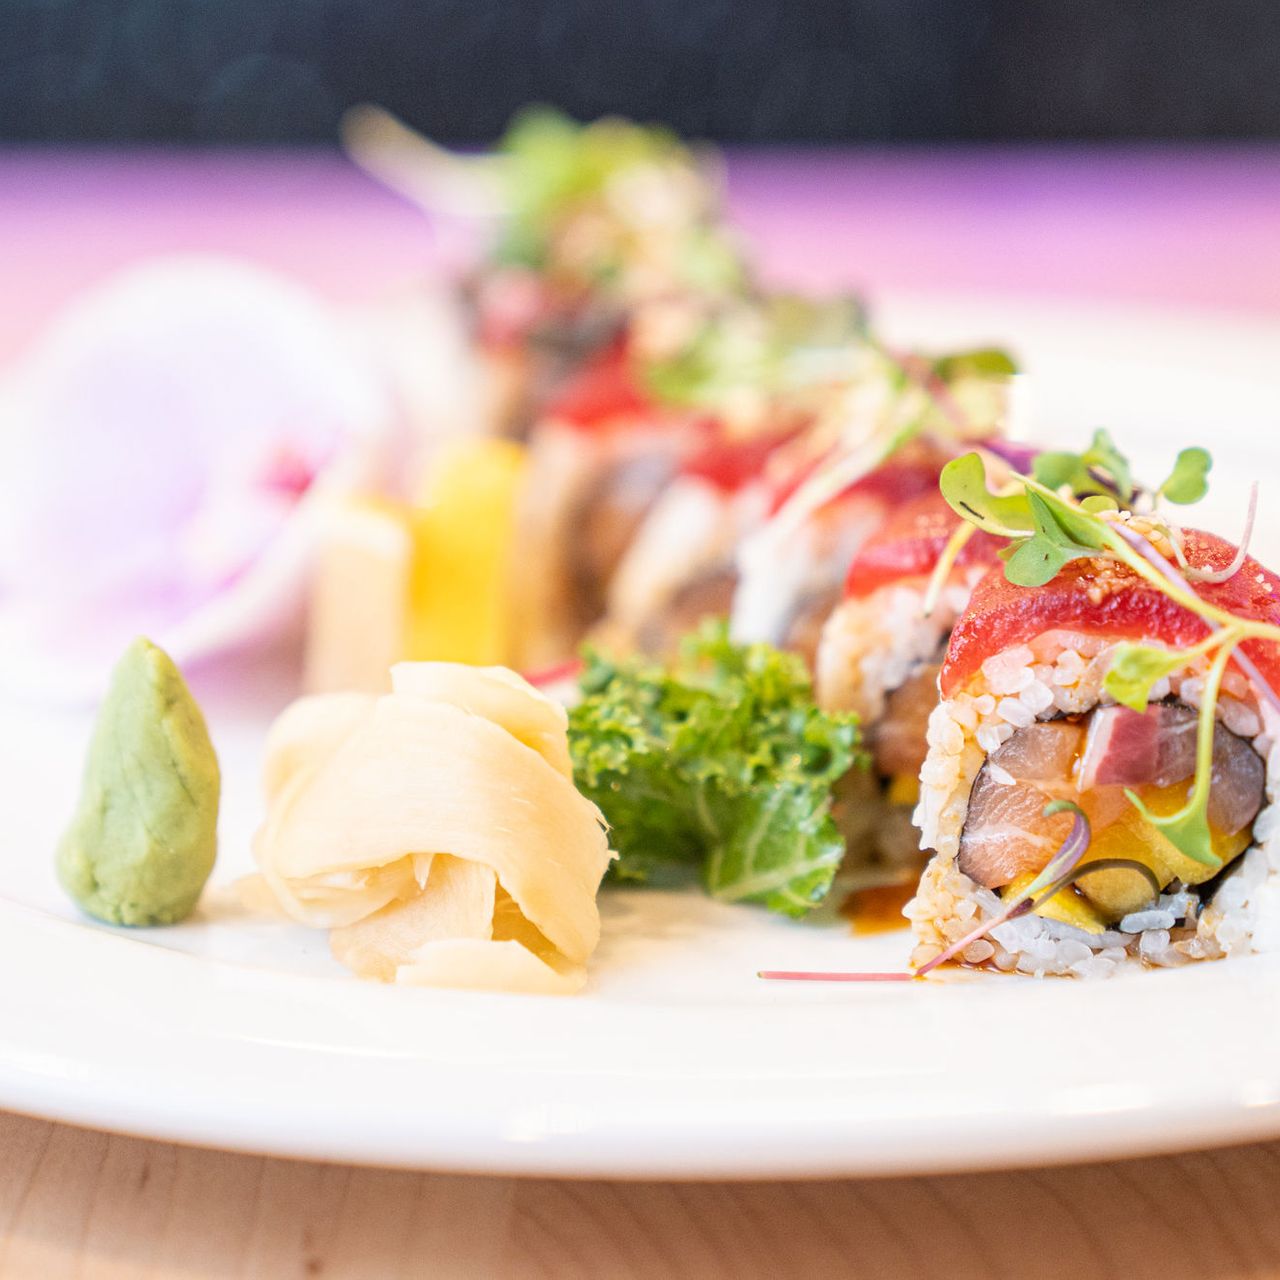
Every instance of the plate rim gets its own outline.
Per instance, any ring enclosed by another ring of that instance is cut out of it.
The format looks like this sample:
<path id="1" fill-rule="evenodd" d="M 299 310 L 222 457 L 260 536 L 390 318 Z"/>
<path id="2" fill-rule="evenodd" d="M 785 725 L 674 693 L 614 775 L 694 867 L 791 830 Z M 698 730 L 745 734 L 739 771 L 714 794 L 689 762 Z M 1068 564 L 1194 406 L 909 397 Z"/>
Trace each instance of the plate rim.
<path id="1" fill-rule="evenodd" d="M 112 931 L 85 926 L 0 898 L 0 962 L 23 981 L 0 984 L 0 1012 L 12 1030 L 0 1040 L 0 1105 L 32 1115 L 150 1138 L 269 1155 L 468 1173 L 566 1177 L 739 1179 L 926 1174 L 1141 1156 L 1280 1136 L 1280 1018 L 1259 1018 L 1256 1010 L 1278 1008 L 1280 957 L 1262 957 L 1096 983 L 970 983 L 970 994 L 935 986 L 919 991 L 924 1019 L 955 1036 L 966 1015 L 1016 1017 L 1023 1006 L 1051 1004 L 1067 1031 L 1089 1019 L 1104 1023 L 1109 1035 L 1161 1035 L 1199 1002 L 1200 1034 L 1191 1038 L 1183 1075 L 1126 1095 L 1094 1052 L 1045 1076 L 1001 1113 L 988 1091 L 966 1111 L 932 1114 L 916 1092 L 883 1087 L 869 1099 L 837 1097 L 837 1084 L 872 1088 L 856 1071 L 817 1072 L 778 1083 L 779 1058 L 756 1073 L 660 1070 L 645 1078 L 652 1098 L 574 1097 L 573 1084 L 604 1079 L 605 1064 L 574 1078 L 536 1045 L 531 1027 L 581 1017 L 636 1053 L 674 1050 L 681 1029 L 717 1023 L 731 1045 L 742 1007 L 521 996 L 389 989 L 190 955 Z M 407 1038 L 379 1057 L 377 1019 L 402 1020 L 406 1005 L 453 1034 L 483 1028 L 493 1051 L 493 1022 L 527 1038 L 518 1066 L 539 1076 L 544 1091 L 463 1115 L 423 1095 L 423 1082 L 477 1091 L 484 1067 Z M 774 1019 L 778 1041 L 791 1034 L 857 1061 L 859 1026 L 882 1034 L 894 997 L 884 992 L 813 990 L 757 995 L 745 1017 Z M 1112 327 L 1148 319 L 1150 308 L 964 293 L 885 295 L 881 303 L 909 318 L 977 299 L 1075 323 L 1104 313 Z M 173 995 L 188 989 L 201 996 L 227 1029 L 240 1017 L 241 1039 L 189 1024 Z M 370 1059 L 382 1062 L 400 1112 L 358 1103 Z M 1166 315 L 1166 332 L 1188 344 L 1215 314 L 1182 307 Z M 368 1045 L 313 1039 L 323 1011 L 340 1016 L 347 1041 L 368 1030 Z M 1233 317 L 1230 330 L 1270 341 L 1280 330 L 1275 317 Z M 1246 391 L 1280 388 L 1280 376 L 1253 368 Z M 943 1071 L 933 1062 L 912 1077 L 920 1090 L 935 1087 Z M 1136 981 L 1151 995 L 1133 1015 L 1126 993 Z M 1275 418 L 1280 396 L 1258 409 Z M 1060 355 L 1087 368 L 1094 356 Z M 1213 1033 L 1234 1037 L 1215 1046 Z"/>
<path id="2" fill-rule="evenodd" d="M 409 1003 L 423 1020 L 399 1018 L 400 1030 L 459 1032 L 502 1021 L 525 1033 L 533 1023 L 593 1016 L 607 1024 L 608 1039 L 629 1049 L 668 1026 L 667 1051 L 690 1026 L 718 1018 L 730 1027 L 741 1011 L 690 1005 L 595 1005 L 575 999 L 381 988 L 196 956 L 49 916 L 35 908 L 0 901 L 0 964 L 10 971 L 52 940 L 63 949 L 61 965 L 29 966 L 29 980 L 0 987 L 0 1015 L 29 1033 L 0 1043 L 0 1105 L 27 1114 L 159 1140 L 278 1156 L 412 1169 L 497 1175 L 645 1179 L 740 1179 L 927 1174 L 1131 1157 L 1280 1136 L 1280 1020 L 1257 1019 L 1246 1032 L 1251 1051 L 1242 1058 L 1238 1036 L 1217 1053 L 1211 1040 L 1227 1018 L 1280 996 L 1280 957 L 1254 957 L 1091 984 L 1003 979 L 959 984 L 921 984 L 922 1018 L 950 1035 L 963 1020 L 993 1012 L 1016 1019 L 1028 1001 L 1054 1000 L 1065 1022 L 1079 1017 L 1085 1003 L 1105 1026 L 1124 1025 L 1133 1013 L 1126 989 L 1145 982 L 1148 1032 L 1188 1005 L 1207 1005 L 1209 1020 L 1194 1045 L 1182 1047 L 1184 1073 L 1134 1090 L 1132 1080 L 1064 1061 L 1049 1068 L 1032 1089 L 1014 1088 L 1002 1110 L 981 1092 L 967 1109 L 945 1094 L 932 1114 L 915 1088 L 836 1071 L 789 1079 L 770 1068 L 729 1078 L 712 1062 L 702 1072 L 610 1073 L 608 1061 L 567 1073 L 562 1062 L 515 1060 L 516 1071 L 537 1078 L 529 1094 L 478 1107 L 489 1086 L 510 1086 L 512 1070 L 430 1049 L 412 1035 L 385 1050 L 314 1039 L 320 1003 L 352 1037 L 370 1030 L 386 1010 Z M 863 989 L 812 1001 L 757 1006 L 788 1038 L 821 1035 L 836 1056 L 857 1048 L 854 1014 L 872 1035 L 901 1014 L 900 1004 Z M 78 1031 L 39 1013 L 67 999 L 67 974 L 93 971 L 97 987 L 128 995 L 75 1006 Z M 187 990 L 213 1022 L 185 1028 L 173 994 Z M 925 1090 L 939 1078 L 936 1063 L 917 1082 Z M 228 1006 L 237 1009 L 239 1030 L 223 1024 Z M 450 1089 L 462 1090 L 459 1107 L 440 1100 Z M 370 1085 L 381 1092 L 373 1104 L 360 1098 Z"/>

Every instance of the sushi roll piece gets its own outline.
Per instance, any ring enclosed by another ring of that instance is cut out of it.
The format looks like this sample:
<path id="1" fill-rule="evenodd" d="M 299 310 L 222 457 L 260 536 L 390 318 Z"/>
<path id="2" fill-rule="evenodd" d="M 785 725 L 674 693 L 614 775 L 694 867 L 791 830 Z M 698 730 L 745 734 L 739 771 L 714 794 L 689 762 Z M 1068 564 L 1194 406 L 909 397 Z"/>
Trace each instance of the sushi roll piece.
<path id="1" fill-rule="evenodd" d="M 557 112 L 539 108 L 520 114 L 495 152 L 504 208 L 497 236 L 484 262 L 464 280 L 461 292 L 464 312 L 481 365 L 494 422 L 499 429 L 522 438 L 579 369 L 624 332 L 636 308 L 666 297 L 729 297 L 744 288 L 746 273 L 740 249 L 721 219 L 719 168 L 711 154 L 697 154 L 666 130 L 608 117 L 584 126 Z"/>
<path id="2" fill-rule="evenodd" d="M 927 725 L 938 700 L 938 678 L 952 628 L 967 606 L 972 589 L 996 561 L 998 541 L 970 528 L 954 513 L 936 486 L 895 508 L 855 555 L 844 582 L 844 598 L 823 624 L 816 657 L 817 701 L 826 710 L 856 712 L 871 762 L 862 797 L 861 841 L 851 840 L 847 862 L 888 876 L 918 874 L 923 861 L 912 814 L 919 797 L 919 777 L 927 751 Z M 958 546 L 957 530 L 969 533 Z"/>
<path id="3" fill-rule="evenodd" d="M 738 582 L 737 551 L 743 539 L 767 517 L 770 501 L 769 465 L 802 428 L 779 427 L 736 440 L 712 424 L 648 514 L 617 570 L 609 590 L 607 612 L 597 638 L 608 647 L 622 651 L 635 650 L 657 656 L 671 656 L 677 651 L 680 639 L 709 617 L 728 617 Z"/>
<path id="4" fill-rule="evenodd" d="M 841 599 L 847 568 L 857 552 L 899 507 L 937 489 L 939 474 L 951 455 L 929 442 L 913 442 L 817 507 L 782 538 L 771 538 L 771 525 L 786 508 L 784 500 L 760 533 L 741 547 L 731 620 L 735 640 L 762 641 L 800 654 L 814 667 L 822 628 Z"/>
<path id="5" fill-rule="evenodd" d="M 665 649 L 664 618 L 728 612 L 722 574 L 744 529 L 757 525 L 769 502 L 760 482 L 773 455 L 809 425 L 830 381 L 839 378 L 862 342 L 862 310 L 846 299 L 815 305 L 780 296 L 724 301 L 684 298 L 651 303 L 635 312 L 625 334 L 576 376 L 529 438 L 530 472 L 521 524 L 521 555 L 515 582 L 527 668 L 563 661 L 591 627 L 608 614 L 605 638 L 613 646 Z M 687 586 L 690 600 L 677 599 Z"/>
<path id="6" fill-rule="evenodd" d="M 787 483 L 777 495 L 769 519 L 739 548 L 739 583 L 734 595 L 731 628 L 735 640 L 766 642 L 798 652 L 813 667 L 823 626 L 842 600 L 847 569 L 859 549 L 901 506 L 936 490 L 942 467 L 962 449 L 1004 435 L 1011 415 L 1016 366 L 1004 353 L 984 351 L 933 357 L 892 355 L 879 346 L 868 347 L 863 369 L 802 442 Z"/>
<path id="7" fill-rule="evenodd" d="M 621 340 L 599 354 L 578 374 L 530 437 L 524 490 L 517 515 L 511 593 L 514 638 L 518 665 L 527 671 L 558 663 L 572 656 L 586 632 L 604 614 L 608 587 L 615 570 L 650 509 L 673 479 L 689 446 L 697 415 L 661 404 L 643 384 L 628 344 Z"/>
<path id="8" fill-rule="evenodd" d="M 673 655 L 681 637 L 709 617 L 728 617 L 738 581 L 737 552 L 743 540 L 766 520 L 795 469 L 795 454 L 804 452 L 806 436 L 822 422 L 824 410 L 862 366 L 868 342 L 863 311 L 856 299 L 805 300 L 787 295 L 770 295 L 718 308 L 704 316 L 690 337 L 651 366 L 650 377 L 668 400 L 702 412 L 676 477 L 653 508 L 620 566 L 610 591 L 601 639 L 611 647 Z"/>
<path id="9" fill-rule="evenodd" d="M 941 701 L 930 717 L 918 815 L 923 847 L 935 850 L 906 914 L 913 921 L 917 972 L 946 957 L 965 964 L 1038 975 L 1102 976 L 1132 964 L 1168 966 L 1280 947 L 1280 808 L 1280 722 L 1275 693 L 1280 683 L 1280 578 L 1218 536 L 1113 513 L 1102 517 L 1048 502 L 1053 491 L 1041 487 L 1039 513 L 1051 512 L 1056 547 L 1075 539 L 1070 557 L 1028 567 L 1046 548 L 1028 535 L 1008 563 L 983 577 L 952 633 L 940 674 Z M 1017 586 L 1007 575 L 1026 552 L 1017 574 L 1035 581 Z"/>

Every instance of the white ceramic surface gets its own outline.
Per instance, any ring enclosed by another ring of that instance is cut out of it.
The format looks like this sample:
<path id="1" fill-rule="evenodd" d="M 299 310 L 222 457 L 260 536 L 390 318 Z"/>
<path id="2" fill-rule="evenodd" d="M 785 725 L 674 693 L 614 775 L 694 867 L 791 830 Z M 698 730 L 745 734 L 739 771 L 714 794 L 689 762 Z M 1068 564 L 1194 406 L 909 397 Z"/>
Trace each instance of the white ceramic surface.
<path id="1" fill-rule="evenodd" d="M 132 933 L 85 924 L 61 897 L 52 876 L 52 847 L 72 805 L 88 726 L 85 717 L 14 703 L 0 709 L 0 1106 L 129 1132 L 267 1152 L 431 1168 L 603 1176 L 750 1176 L 925 1171 L 1130 1154 L 1280 1134 L 1280 958 L 1257 958 L 1090 984 L 962 975 L 949 981 L 883 986 L 767 985 L 754 976 L 759 968 L 884 968 L 905 962 L 906 933 L 855 939 L 837 918 L 791 923 L 684 893 L 606 892 L 603 940 L 586 994 L 563 1000 L 384 988 L 351 980 L 328 958 L 323 936 L 243 913 L 231 884 L 249 868 L 248 838 L 259 816 L 256 776 L 262 731 L 291 690 L 266 660 L 206 674 L 199 685 L 225 767 L 225 800 L 220 867 L 199 919 L 179 928 Z M 1279 554 L 1280 324 L 999 300 L 896 298 L 883 311 L 894 337 L 940 343 L 1019 334 L 1039 422 L 1069 442 L 1106 422 L 1151 476 L 1184 444 L 1206 443 L 1218 458 L 1205 521 L 1236 537 L 1249 480 L 1264 482 L 1257 550 Z"/>

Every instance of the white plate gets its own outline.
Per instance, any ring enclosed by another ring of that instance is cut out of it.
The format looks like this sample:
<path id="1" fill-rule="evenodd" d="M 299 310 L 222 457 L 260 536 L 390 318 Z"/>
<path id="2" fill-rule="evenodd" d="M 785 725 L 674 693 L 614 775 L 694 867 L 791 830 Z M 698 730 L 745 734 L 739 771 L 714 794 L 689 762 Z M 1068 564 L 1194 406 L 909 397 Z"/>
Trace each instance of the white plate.
<path id="1" fill-rule="evenodd" d="M 257 764 L 263 728 L 288 691 L 265 665 L 200 683 L 227 775 L 220 869 L 199 920 L 175 929 L 131 933 L 84 924 L 61 898 L 52 875 L 52 846 L 72 806 L 87 720 L 16 705 L 0 708 L 0 777 L 4 777 L 0 874 L 0 1106 L 129 1132 L 272 1153 L 472 1171 L 615 1176 L 759 1176 L 922 1171 L 1132 1154 L 1280 1134 L 1280 958 L 1257 958 L 1089 984 L 993 977 L 881 987 L 769 985 L 753 976 L 758 968 L 884 968 L 906 960 L 906 934 L 854 939 L 840 920 L 789 923 L 687 894 L 605 893 L 603 940 L 586 994 L 560 1000 L 384 988 L 351 980 L 329 960 L 322 935 L 239 914 L 230 882 L 249 868 L 248 839 L 258 817 Z M 1153 475 L 1181 444 L 1206 443 L 1218 457 L 1209 521 L 1236 536 L 1248 481 L 1278 479 L 1280 325 L 993 300 L 897 299 L 884 306 L 895 336 L 944 343 L 1018 333 L 1043 422 L 1072 441 L 1105 421 Z M 1258 548 L 1280 553 L 1280 506 L 1264 499 Z"/>

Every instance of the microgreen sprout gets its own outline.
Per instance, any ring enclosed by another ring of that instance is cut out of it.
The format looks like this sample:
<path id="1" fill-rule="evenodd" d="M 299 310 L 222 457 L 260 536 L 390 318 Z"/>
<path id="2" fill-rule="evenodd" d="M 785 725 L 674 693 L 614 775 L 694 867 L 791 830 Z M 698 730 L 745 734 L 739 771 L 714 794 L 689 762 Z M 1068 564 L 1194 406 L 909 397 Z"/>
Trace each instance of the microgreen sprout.
<path id="1" fill-rule="evenodd" d="M 913 352 L 897 352 L 883 345 L 881 351 L 891 363 L 897 366 L 905 383 L 913 385 L 923 392 L 961 436 L 971 436 L 974 429 L 969 417 L 952 392 L 952 384 L 963 377 L 1008 378 L 1017 373 L 1017 366 L 1007 353 L 997 348 L 979 349 L 931 359 Z"/>
<path id="2" fill-rule="evenodd" d="M 1204 448 L 1193 447 L 1182 450 L 1177 456 L 1173 470 L 1157 491 L 1158 495 L 1177 505 L 1191 505 L 1199 501 L 1205 496 L 1208 486 L 1207 477 L 1212 465 L 1212 458 Z"/>
<path id="3" fill-rule="evenodd" d="M 1066 487 L 1080 497 L 1091 495 L 1107 495 L 1123 506 L 1130 506 L 1136 494 L 1128 461 L 1118 450 L 1105 430 L 1098 429 L 1089 447 L 1081 454 L 1057 451 L 1040 452 L 1034 460 L 1032 474 L 1037 481 L 1056 491 Z"/>
<path id="4" fill-rule="evenodd" d="M 940 555 L 928 582 L 921 606 L 921 616 L 927 618 L 932 615 L 953 568 L 968 541 L 978 531 L 974 525 L 962 521 L 951 534 Z"/>
<path id="5" fill-rule="evenodd" d="M 941 446 L 954 448 L 974 438 L 975 429 L 990 433 L 994 422 L 973 423 L 953 392 L 956 384 L 968 378 L 1000 385 L 1017 373 L 1017 366 L 1008 354 L 995 348 L 967 351 L 934 358 L 895 352 L 874 338 L 868 338 L 865 346 L 880 357 L 890 376 L 889 384 L 893 392 L 874 420 L 842 423 L 840 439 L 825 459 L 796 489 L 753 540 L 759 545 L 777 546 L 805 523 L 814 513 L 889 460 L 902 448 L 920 438 L 931 438 Z"/>

